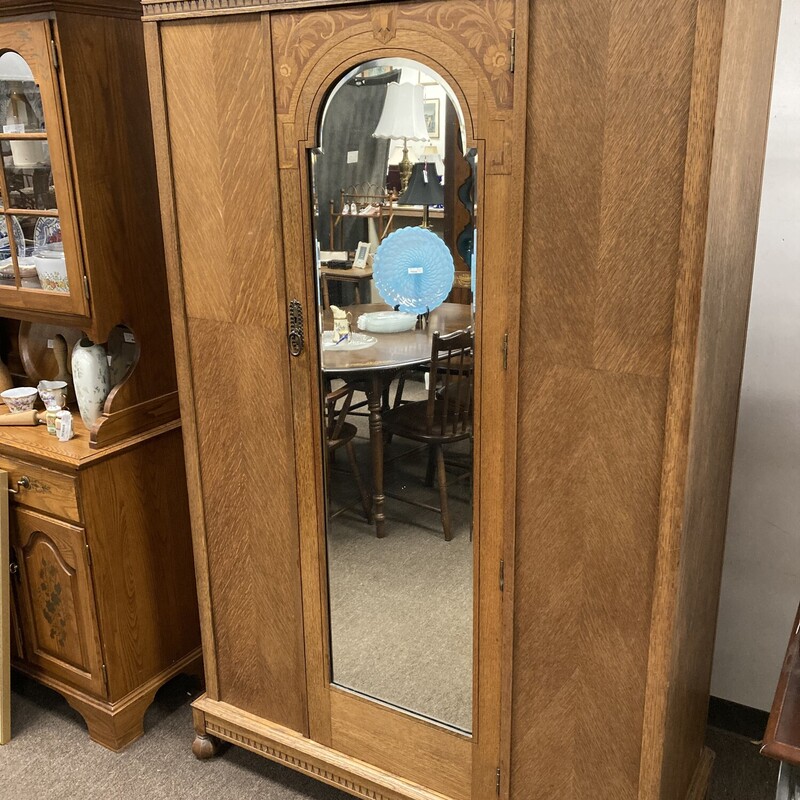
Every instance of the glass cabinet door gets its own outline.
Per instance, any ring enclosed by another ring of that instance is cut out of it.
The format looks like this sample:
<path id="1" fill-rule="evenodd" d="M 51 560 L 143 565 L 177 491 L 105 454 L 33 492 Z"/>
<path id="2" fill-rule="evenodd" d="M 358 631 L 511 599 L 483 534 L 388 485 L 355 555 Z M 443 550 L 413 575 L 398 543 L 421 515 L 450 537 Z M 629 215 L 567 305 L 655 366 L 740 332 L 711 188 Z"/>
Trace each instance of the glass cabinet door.
<path id="1" fill-rule="evenodd" d="M 64 133 L 52 55 L 50 29 L 47 21 L 0 24 L 0 205 L 0 308 L 66 313 L 87 314 L 81 254 L 78 241 Z"/>

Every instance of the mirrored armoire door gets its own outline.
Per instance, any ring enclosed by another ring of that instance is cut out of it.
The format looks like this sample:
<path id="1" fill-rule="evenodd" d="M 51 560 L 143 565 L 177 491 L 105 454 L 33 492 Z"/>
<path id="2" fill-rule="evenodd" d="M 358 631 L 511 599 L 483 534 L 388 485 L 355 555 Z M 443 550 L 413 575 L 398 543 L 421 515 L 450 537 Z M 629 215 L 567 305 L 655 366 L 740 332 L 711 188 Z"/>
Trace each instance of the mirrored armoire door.
<path id="1" fill-rule="evenodd" d="M 512 555 L 514 441 L 516 372 L 509 359 L 519 319 L 519 206 L 524 120 L 514 103 L 513 36 L 521 10 L 512 3 L 451 2 L 370 6 L 276 13 L 262 17 L 272 56 L 295 433 L 309 736 L 318 743 L 454 799 L 493 796 L 503 756 L 504 631 L 504 565 Z"/>

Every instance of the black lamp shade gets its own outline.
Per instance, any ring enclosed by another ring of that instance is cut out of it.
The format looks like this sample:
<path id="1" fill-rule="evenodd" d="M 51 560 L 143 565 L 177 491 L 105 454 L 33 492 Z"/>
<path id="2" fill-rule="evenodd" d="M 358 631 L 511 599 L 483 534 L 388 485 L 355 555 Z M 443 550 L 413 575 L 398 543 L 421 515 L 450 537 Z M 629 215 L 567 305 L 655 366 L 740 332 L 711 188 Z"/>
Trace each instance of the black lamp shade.
<path id="1" fill-rule="evenodd" d="M 415 163 L 406 190 L 396 202 L 401 205 L 420 205 L 427 206 L 444 204 L 444 193 L 434 163 Z M 425 173 L 427 169 L 427 182 Z"/>

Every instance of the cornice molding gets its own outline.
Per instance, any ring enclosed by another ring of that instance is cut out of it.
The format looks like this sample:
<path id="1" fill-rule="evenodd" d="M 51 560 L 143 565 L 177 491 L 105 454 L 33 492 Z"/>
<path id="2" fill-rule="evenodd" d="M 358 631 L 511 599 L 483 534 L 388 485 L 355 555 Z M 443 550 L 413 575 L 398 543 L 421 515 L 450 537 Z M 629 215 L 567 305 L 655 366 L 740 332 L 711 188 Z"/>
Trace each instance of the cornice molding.
<path id="1" fill-rule="evenodd" d="M 0 0 L 0 18 L 17 17 L 50 14 L 60 12 L 66 12 L 141 19 L 141 4 L 135 0 Z"/>
<path id="2" fill-rule="evenodd" d="M 373 0 L 142 0 L 143 14 L 145 20 L 175 19 L 199 16 L 208 16 L 224 14 L 249 13 L 271 10 L 287 10 L 313 7 L 318 9 L 329 8 L 345 5 L 361 5 L 375 1 Z M 401 2 L 407 0 L 395 0 Z"/>

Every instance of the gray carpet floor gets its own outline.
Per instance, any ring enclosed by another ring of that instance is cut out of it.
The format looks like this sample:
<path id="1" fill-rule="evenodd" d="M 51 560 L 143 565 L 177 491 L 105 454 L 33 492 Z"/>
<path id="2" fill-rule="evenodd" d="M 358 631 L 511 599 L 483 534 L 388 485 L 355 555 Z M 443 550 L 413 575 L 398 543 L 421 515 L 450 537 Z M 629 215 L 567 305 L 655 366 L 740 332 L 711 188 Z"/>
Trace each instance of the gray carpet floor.
<path id="1" fill-rule="evenodd" d="M 189 752 L 193 736 L 189 701 L 196 690 L 188 679 L 178 678 L 163 687 L 145 718 L 145 736 L 117 755 L 89 741 L 83 722 L 59 695 L 27 679 L 15 676 L 12 689 L 12 741 L 0 749 L 0 800 L 204 800 L 342 800 L 350 796 L 237 747 L 226 747 L 216 759 L 199 763 Z M 773 800 L 778 764 L 759 755 L 757 745 L 743 738 L 710 728 L 706 742 L 716 753 L 710 800 Z"/>
<path id="2" fill-rule="evenodd" d="M 362 517 L 360 504 L 333 519 L 328 531 L 329 585 L 334 683 L 468 731 L 471 723 L 473 597 L 472 589 L 471 482 L 455 480 L 465 470 L 454 467 L 450 476 L 448 490 L 453 539 L 445 542 L 439 514 L 389 497 L 386 502 L 386 537 L 378 540 L 373 527 Z M 438 507 L 438 488 L 424 486 L 428 451 L 418 451 L 418 443 L 396 437 L 386 448 L 385 491 Z M 334 511 L 351 503 L 358 496 L 343 456 L 332 474 L 331 507 Z M 369 474 L 369 447 L 365 418 L 351 417 L 361 430 L 355 442 L 358 463 L 365 477 Z M 465 441 L 446 447 L 447 460 L 468 461 L 469 443 Z M 413 385 L 407 394 L 421 391 Z"/>

